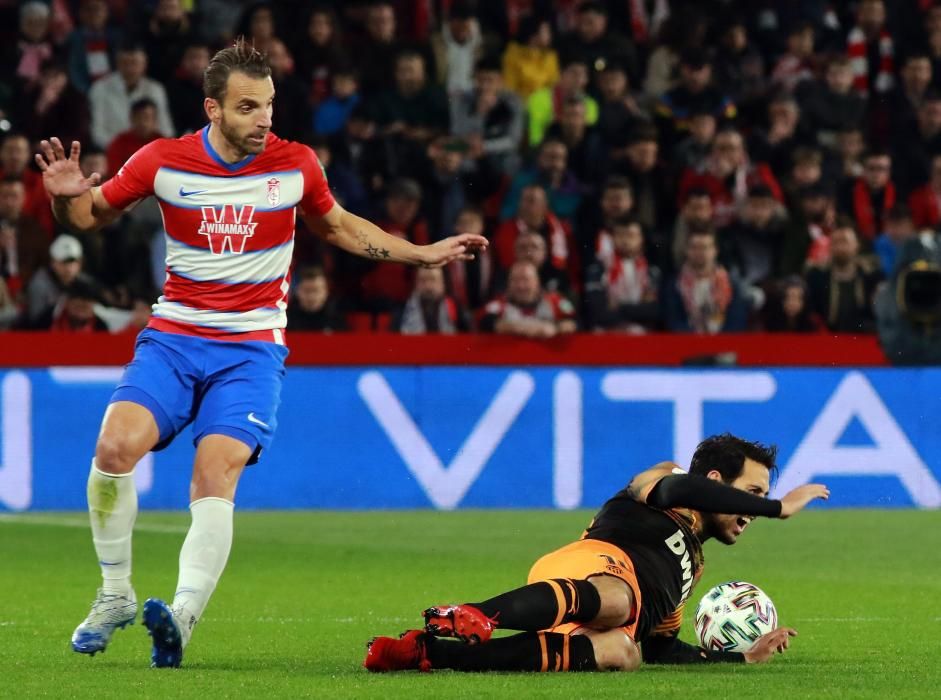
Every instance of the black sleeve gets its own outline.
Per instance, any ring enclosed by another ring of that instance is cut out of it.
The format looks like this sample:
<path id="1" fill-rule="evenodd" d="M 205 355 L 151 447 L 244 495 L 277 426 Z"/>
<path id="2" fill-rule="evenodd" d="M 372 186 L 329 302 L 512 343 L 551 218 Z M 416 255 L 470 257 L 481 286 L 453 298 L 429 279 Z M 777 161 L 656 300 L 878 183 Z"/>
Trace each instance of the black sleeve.
<path id="1" fill-rule="evenodd" d="M 686 664 L 709 663 L 745 663 L 744 653 L 735 652 L 709 651 L 683 642 L 676 636 L 650 636 L 643 640 L 641 646 L 644 663 L 659 664 Z"/>
<path id="2" fill-rule="evenodd" d="M 654 486 L 646 500 L 647 504 L 662 509 L 677 507 L 691 508 L 702 512 L 762 516 L 776 518 L 781 515 L 781 501 L 767 499 L 727 485 L 721 482 L 698 475 L 681 475 L 677 474 L 664 477 Z"/>

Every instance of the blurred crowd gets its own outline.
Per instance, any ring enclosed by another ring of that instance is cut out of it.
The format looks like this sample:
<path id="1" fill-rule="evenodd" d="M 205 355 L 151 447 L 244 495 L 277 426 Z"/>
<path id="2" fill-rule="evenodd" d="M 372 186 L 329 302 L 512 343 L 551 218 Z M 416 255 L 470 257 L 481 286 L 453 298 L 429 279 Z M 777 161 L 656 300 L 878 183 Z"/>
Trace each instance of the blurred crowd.
<path id="1" fill-rule="evenodd" d="M 165 278 L 162 219 L 153 200 L 141 204 L 115 225 L 88 236 L 64 230 L 54 221 L 33 156 L 40 138 L 82 142 L 82 169 L 106 179 L 146 143 L 203 129 L 202 75 L 213 52 L 243 34 L 269 55 L 276 92 L 273 132 L 316 149 L 338 202 L 396 235 L 423 244 L 460 232 L 484 233 L 492 243 L 486 255 L 439 270 L 420 270 L 351 256 L 322 242 L 298 222 L 288 330 L 392 330 L 407 333 L 495 332 L 543 338 L 570 332 L 875 332 L 880 304 L 894 311 L 901 252 L 913 241 L 929 252 L 936 249 L 941 212 L 941 5 L 928 0 L 352 0 L 329 2 L 240 2 L 232 0 L 39 0 L 0 2 L 0 328 L 121 331 L 142 326 Z"/>

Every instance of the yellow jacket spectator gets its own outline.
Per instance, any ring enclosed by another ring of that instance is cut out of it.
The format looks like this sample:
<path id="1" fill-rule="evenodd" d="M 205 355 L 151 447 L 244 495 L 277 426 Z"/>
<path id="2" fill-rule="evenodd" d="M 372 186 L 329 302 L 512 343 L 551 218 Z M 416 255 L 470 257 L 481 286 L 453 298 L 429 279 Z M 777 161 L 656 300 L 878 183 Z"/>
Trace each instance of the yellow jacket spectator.
<path id="1" fill-rule="evenodd" d="M 522 23 L 517 40 L 509 43 L 503 55 L 503 73 L 506 87 L 520 95 L 524 99 L 540 89 L 554 85 L 559 78 L 559 65 L 557 52 L 551 47 L 552 39 L 551 29 L 548 21 L 531 18 Z"/>

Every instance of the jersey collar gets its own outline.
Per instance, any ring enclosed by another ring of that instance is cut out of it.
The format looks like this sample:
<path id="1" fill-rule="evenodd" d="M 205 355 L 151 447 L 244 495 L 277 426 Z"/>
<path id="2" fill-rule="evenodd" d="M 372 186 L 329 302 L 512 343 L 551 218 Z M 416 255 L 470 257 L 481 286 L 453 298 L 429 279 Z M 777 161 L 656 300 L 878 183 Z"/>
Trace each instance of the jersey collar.
<path id="1" fill-rule="evenodd" d="M 252 154 L 241 160 L 235 163 L 229 163 L 224 160 L 213 147 L 208 137 L 210 125 L 206 125 L 201 132 L 201 138 L 204 149 L 209 156 L 222 167 L 229 171 L 234 172 L 244 167 L 250 163 L 255 159 L 256 154 Z"/>

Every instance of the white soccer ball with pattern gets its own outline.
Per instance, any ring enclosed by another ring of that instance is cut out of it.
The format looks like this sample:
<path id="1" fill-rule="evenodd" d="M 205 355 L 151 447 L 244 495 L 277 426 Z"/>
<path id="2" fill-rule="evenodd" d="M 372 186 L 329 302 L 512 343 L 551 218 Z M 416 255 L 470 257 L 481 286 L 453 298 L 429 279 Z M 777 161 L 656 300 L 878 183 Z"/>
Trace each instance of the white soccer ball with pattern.
<path id="1" fill-rule="evenodd" d="M 747 652 L 759 637 L 776 629 L 778 622 L 777 611 L 771 599 L 757 586 L 743 581 L 731 581 L 713 587 L 700 601 L 695 616 L 695 627 L 701 646 L 707 650 L 716 651 Z"/>

